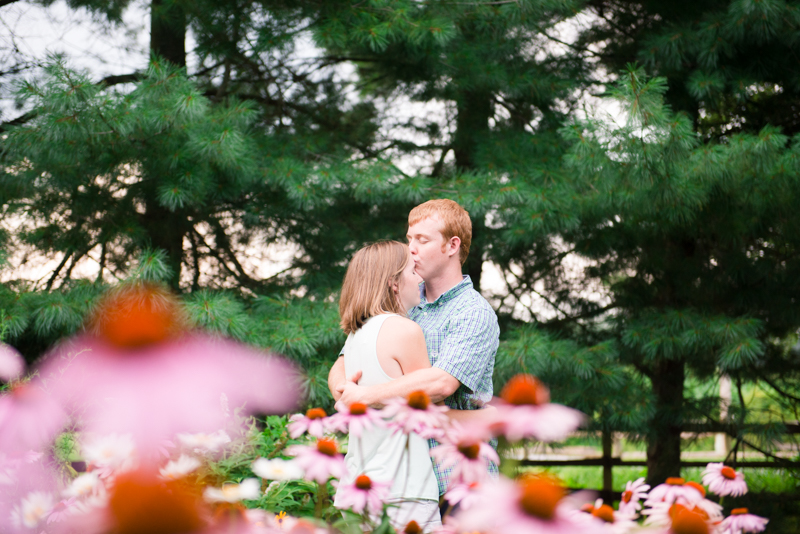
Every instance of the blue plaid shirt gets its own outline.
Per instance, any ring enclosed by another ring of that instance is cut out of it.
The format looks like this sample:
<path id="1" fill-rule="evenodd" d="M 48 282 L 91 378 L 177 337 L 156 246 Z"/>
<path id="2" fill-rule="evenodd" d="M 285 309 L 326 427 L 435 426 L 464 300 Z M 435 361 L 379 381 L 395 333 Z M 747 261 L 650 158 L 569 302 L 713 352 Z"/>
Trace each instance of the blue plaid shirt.
<path id="1" fill-rule="evenodd" d="M 493 392 L 492 378 L 495 358 L 499 343 L 499 327 L 496 314 L 487 301 L 474 289 L 469 276 L 465 275 L 460 283 L 441 295 L 433 302 L 427 302 L 424 283 L 420 285 L 421 303 L 408 313 L 408 317 L 420 325 L 424 332 L 429 358 L 433 367 L 438 367 L 458 379 L 461 384 L 454 394 L 444 400 L 449 408 L 464 410 L 479 409 L 492 398 Z M 440 469 L 434 461 L 434 468 L 441 496 L 447 490 L 451 469 Z M 438 442 L 430 440 L 430 448 L 438 446 Z M 496 466 L 492 465 L 490 471 L 497 472 Z"/>

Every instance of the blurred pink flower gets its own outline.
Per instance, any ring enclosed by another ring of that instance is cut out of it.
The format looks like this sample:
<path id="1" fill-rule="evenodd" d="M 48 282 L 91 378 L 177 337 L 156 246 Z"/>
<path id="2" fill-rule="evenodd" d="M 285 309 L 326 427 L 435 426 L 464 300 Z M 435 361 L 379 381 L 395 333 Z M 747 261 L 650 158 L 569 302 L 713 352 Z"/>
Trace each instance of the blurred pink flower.
<path id="1" fill-rule="evenodd" d="M 323 409 L 319 408 L 308 409 L 305 415 L 301 414 L 294 414 L 289 419 L 288 430 L 291 438 L 296 439 L 307 431 L 309 435 L 318 438 L 322 438 L 328 428 L 328 420 L 327 415 Z"/>
<path id="2" fill-rule="evenodd" d="M 64 521 L 67 518 L 73 513 L 73 506 L 76 500 L 75 496 L 62 500 L 55 504 L 47 518 L 47 524 Z"/>
<path id="3" fill-rule="evenodd" d="M 130 433 L 143 455 L 156 453 L 162 441 L 182 432 L 212 432 L 226 426 L 230 421 L 227 404 L 234 408 L 245 407 L 246 413 L 286 413 L 296 405 L 299 390 L 296 371 L 289 363 L 249 347 L 216 337 L 188 332 L 181 303 L 165 289 L 150 283 L 126 284 L 110 292 L 98 303 L 87 322 L 87 334 L 64 343 L 50 354 L 39 368 L 41 380 L 57 402 L 80 417 L 84 430 L 101 434 Z M 227 403 L 219 404 L 224 393 Z"/>
<path id="4" fill-rule="evenodd" d="M 478 503 L 479 492 L 477 491 L 480 485 L 477 481 L 469 484 L 454 484 L 450 486 L 445 494 L 445 497 L 448 503 L 452 506 L 459 505 L 460 509 L 466 510 L 473 506 L 477 501 Z"/>
<path id="5" fill-rule="evenodd" d="M 458 525 L 464 525 L 468 531 L 486 532 L 508 534 L 528 534 L 532 532 L 539 534 L 571 534 L 578 532 L 585 534 L 603 533 L 603 525 L 586 523 L 576 520 L 563 498 L 565 492 L 560 486 L 551 480 L 543 477 L 527 477 L 514 482 L 504 478 L 483 484 L 478 491 L 479 495 L 477 503 L 467 510 L 459 510 L 454 514 Z"/>
<path id="6" fill-rule="evenodd" d="M 382 411 L 382 417 L 388 420 L 387 427 L 405 434 L 415 433 L 426 439 L 442 437 L 444 428 L 449 422 L 445 412 L 449 409 L 444 406 L 438 406 L 431 402 L 427 394 L 422 391 L 414 391 L 406 398 L 399 398 L 387 400 L 385 407 Z"/>
<path id="7" fill-rule="evenodd" d="M 707 485 L 710 491 L 720 496 L 739 496 L 747 493 L 748 489 L 742 473 L 738 472 L 722 463 L 709 463 L 703 473 L 702 478 L 703 484 Z"/>
<path id="8" fill-rule="evenodd" d="M 626 487 L 621 496 L 619 507 L 619 511 L 631 515 L 636 514 L 642 507 L 640 500 L 647 497 L 647 492 L 651 487 L 645 483 L 644 476 L 634 481 L 627 481 Z"/>
<path id="9" fill-rule="evenodd" d="M 53 396 L 61 404 L 83 414 L 84 430 L 104 434 L 130 434 L 142 453 L 157 453 L 163 442 L 179 433 L 212 433 L 230 423 L 219 403 L 220 393 L 225 393 L 233 407 L 245 406 L 247 413 L 284 413 L 294 406 L 298 397 L 294 369 L 286 362 L 233 342 L 196 334 L 181 339 L 135 349 L 115 347 L 101 340 L 84 337 L 70 343 L 88 349 L 73 357 L 67 357 L 63 349 L 55 351 L 42 365 L 40 372 Z"/>
<path id="10" fill-rule="evenodd" d="M 355 478 L 352 483 L 340 483 L 337 489 L 337 507 L 343 509 L 349 509 L 358 514 L 366 513 L 374 517 L 381 514 L 384 502 L 388 499 L 390 484 L 377 481 L 363 474 Z"/>
<path id="11" fill-rule="evenodd" d="M 287 454 L 296 457 L 295 461 L 304 471 L 304 479 L 312 480 L 322 484 L 326 483 L 329 478 L 341 478 L 345 470 L 344 457 L 338 450 L 338 446 L 334 440 L 324 438 L 319 440 L 312 446 L 294 445 L 287 448 Z"/>
<path id="12" fill-rule="evenodd" d="M 498 406 L 498 412 L 492 425 L 495 433 L 504 435 L 509 441 L 514 442 L 524 439 L 534 439 L 539 441 L 548 442 L 563 440 L 584 422 L 585 416 L 581 412 L 561 405 L 549 403 L 549 391 L 539 380 L 531 375 L 521 374 L 511 378 L 501 392 L 501 397 L 504 402 Z"/>
<path id="13" fill-rule="evenodd" d="M 385 422 L 380 411 L 369 407 L 361 403 L 354 403 L 348 407 L 338 407 L 338 412 L 329 418 L 329 427 L 331 430 L 350 434 L 357 437 L 361 436 L 363 431 L 375 427 L 386 427 Z"/>
<path id="14" fill-rule="evenodd" d="M 686 481 L 682 478 L 678 477 L 670 477 L 663 483 L 658 485 L 651 489 L 645 501 L 645 506 L 651 506 L 657 503 L 665 502 L 672 505 L 679 498 L 683 498 L 689 502 L 696 500 L 701 496 L 696 489 L 685 485 Z"/>
<path id="15" fill-rule="evenodd" d="M 489 478 L 488 469 L 491 462 L 499 466 L 500 460 L 493 447 L 479 438 L 483 437 L 457 424 L 453 424 L 444 434 L 438 446 L 430 449 L 430 455 L 435 459 L 442 469 L 451 469 L 451 480 L 457 483 L 470 484 L 474 482 L 481 482 Z"/>
<path id="16" fill-rule="evenodd" d="M 25 372 L 25 362 L 23 358 L 16 349 L 4 343 L 0 342 L 0 380 L 6 382 L 10 382 L 19 378 Z"/>
<path id="17" fill-rule="evenodd" d="M 569 515 L 576 521 L 580 522 L 585 526 L 600 528 L 610 534 L 625 534 L 639 527 L 632 516 L 620 511 L 615 511 L 610 505 L 604 504 L 602 499 L 597 499 L 593 505 L 588 504 L 582 508 L 580 512 L 576 511 Z"/>
<path id="18" fill-rule="evenodd" d="M 731 511 L 731 515 L 723 520 L 719 527 L 719 532 L 726 534 L 739 534 L 753 532 L 760 532 L 764 531 L 768 522 L 767 518 L 760 517 L 749 513 L 748 508 L 738 508 Z"/>
<path id="19" fill-rule="evenodd" d="M 19 455 L 32 450 L 40 451 L 50 446 L 55 437 L 64 427 L 67 421 L 67 416 L 56 401 L 41 388 L 42 383 L 36 379 L 26 383 L 17 383 L 12 386 L 10 392 L 0 396 L 0 452 L 12 455 Z"/>

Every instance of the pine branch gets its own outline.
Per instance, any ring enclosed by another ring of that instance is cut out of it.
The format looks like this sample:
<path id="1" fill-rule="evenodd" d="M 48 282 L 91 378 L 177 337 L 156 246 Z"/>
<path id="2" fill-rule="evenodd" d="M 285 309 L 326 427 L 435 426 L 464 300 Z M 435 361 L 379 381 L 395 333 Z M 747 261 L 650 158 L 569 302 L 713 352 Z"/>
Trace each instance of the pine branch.
<path id="1" fill-rule="evenodd" d="M 758 378 L 766 383 L 782 396 L 793 400 L 800 403 L 800 397 L 791 394 L 782 389 L 764 375 L 761 373 L 757 373 Z"/>
<path id="2" fill-rule="evenodd" d="M 45 286 L 45 291 L 50 291 L 55 280 L 60 272 L 64 267 L 69 259 L 72 255 L 72 251 L 67 252 L 62 260 L 53 272 L 47 282 Z"/>

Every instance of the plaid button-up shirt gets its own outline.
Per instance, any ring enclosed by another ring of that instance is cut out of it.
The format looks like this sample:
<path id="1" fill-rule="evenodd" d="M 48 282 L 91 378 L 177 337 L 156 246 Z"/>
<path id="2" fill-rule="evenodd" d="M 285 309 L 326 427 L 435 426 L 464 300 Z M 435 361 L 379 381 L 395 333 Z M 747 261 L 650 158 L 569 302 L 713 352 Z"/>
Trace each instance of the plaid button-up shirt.
<path id="1" fill-rule="evenodd" d="M 495 358 L 499 343 L 499 327 L 496 314 L 487 301 L 475 290 L 469 277 L 465 275 L 460 283 L 441 295 L 433 302 L 426 302 L 425 285 L 421 284 L 421 303 L 408 313 L 408 317 L 420 325 L 424 332 L 429 358 L 433 367 L 438 367 L 458 379 L 461 384 L 454 394 L 444 400 L 449 408 L 463 410 L 479 409 L 492 398 L 493 392 L 492 378 Z M 440 495 L 444 494 L 449 483 L 450 469 L 441 469 L 434 461 L 434 467 Z M 430 448 L 438 446 L 438 442 L 430 440 Z M 496 466 L 492 465 L 490 471 L 496 472 Z"/>

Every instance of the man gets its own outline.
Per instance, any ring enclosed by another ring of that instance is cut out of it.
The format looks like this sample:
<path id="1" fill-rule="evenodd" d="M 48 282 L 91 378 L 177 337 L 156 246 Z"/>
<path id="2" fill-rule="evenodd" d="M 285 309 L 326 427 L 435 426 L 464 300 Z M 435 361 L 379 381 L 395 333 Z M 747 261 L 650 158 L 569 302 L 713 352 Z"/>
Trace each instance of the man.
<path id="1" fill-rule="evenodd" d="M 414 208 L 409 215 L 407 237 L 416 272 L 422 279 L 420 305 L 411 310 L 408 316 L 422 327 L 432 367 L 416 371 L 379 386 L 357 386 L 359 376 L 345 377 L 343 357 L 339 357 L 329 373 L 328 383 L 335 400 L 347 406 L 355 402 L 380 406 L 387 399 L 407 396 L 414 391 L 422 390 L 435 402 L 443 401 L 451 408 L 461 410 L 481 409 L 493 396 L 492 378 L 495 356 L 499 342 L 499 328 L 496 315 L 490 305 L 473 287 L 470 278 L 461 272 L 471 245 L 471 222 L 466 211 L 454 201 L 442 199 L 428 201 Z M 441 471 L 434 464 L 440 495 L 444 494 L 449 481 L 447 470 Z M 438 445 L 432 440 L 431 447 Z"/>

